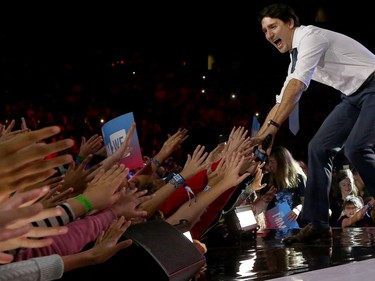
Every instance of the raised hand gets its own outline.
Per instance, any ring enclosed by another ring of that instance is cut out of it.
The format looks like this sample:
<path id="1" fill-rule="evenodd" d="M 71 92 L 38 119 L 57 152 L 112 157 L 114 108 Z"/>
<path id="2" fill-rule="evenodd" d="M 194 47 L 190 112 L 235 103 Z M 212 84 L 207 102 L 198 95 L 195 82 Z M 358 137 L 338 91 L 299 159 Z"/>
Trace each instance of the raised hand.
<path id="1" fill-rule="evenodd" d="M 15 120 L 13 118 L 13 121 L 12 119 L 10 123 L 7 127 L 6 125 L 1 123 L 0 126 L 0 140 L 4 140 L 3 139 L 2 137 L 9 133 L 10 133 L 13 128 L 15 124 Z"/>
<path id="2" fill-rule="evenodd" d="M 271 152 L 274 141 L 276 132 L 273 132 L 273 133 L 261 134 L 257 135 L 254 137 L 250 138 L 250 146 L 254 146 L 258 145 L 258 149 L 261 151 L 265 151 L 267 154 L 268 156 Z M 267 149 L 265 150 L 263 149 L 262 144 L 264 140 L 269 134 L 271 134 L 272 138 L 271 142 Z"/>
<path id="3" fill-rule="evenodd" d="M 67 233 L 69 227 L 65 226 L 59 226 L 49 227 L 51 226 L 43 227 L 32 227 L 24 234 L 19 236 L 13 236 L 15 237 L 0 242 L 0 251 L 5 251 L 20 248 L 37 248 L 49 246 L 53 243 L 53 239 L 49 236 L 54 236 L 63 234 Z M 13 229 L 2 229 L 2 231 L 9 233 Z M 55 215 L 47 214 L 49 215 L 43 218 L 56 216 Z M 59 216 L 62 213 L 58 213 Z M 54 209 L 59 209 L 57 208 L 51 208 Z"/>
<path id="4" fill-rule="evenodd" d="M 116 164 L 106 171 L 102 169 L 100 171 L 91 182 L 88 183 L 87 187 L 82 195 L 87 198 L 92 205 L 95 210 L 101 210 L 109 207 L 113 205 L 121 196 L 121 192 L 119 192 L 125 181 L 129 171 L 123 164 L 120 165 Z"/>
<path id="5" fill-rule="evenodd" d="M 61 186 L 62 182 L 63 182 L 64 176 L 60 175 L 56 176 L 54 176 L 44 181 L 31 185 L 25 187 L 24 190 L 26 191 L 38 188 L 45 186 L 49 186 L 52 189 L 56 188 L 56 187 Z M 60 188 L 62 187 L 58 187 Z"/>
<path id="6" fill-rule="evenodd" d="M 265 162 L 261 163 L 263 164 L 258 164 L 256 167 L 256 169 L 255 176 L 250 186 L 253 191 L 257 191 L 260 190 L 266 186 L 267 186 L 267 183 L 263 183 L 262 185 L 263 173 L 262 167 L 264 166 Z"/>
<path id="7" fill-rule="evenodd" d="M 118 243 L 118 241 L 122 236 L 130 225 L 130 221 L 126 221 L 124 217 L 120 217 L 111 224 L 107 230 L 100 235 L 97 239 L 93 248 L 86 251 L 90 253 L 91 260 L 91 264 L 100 264 L 106 261 L 119 251 L 128 247 L 132 244 L 132 239 L 127 239 L 122 241 Z"/>
<path id="8" fill-rule="evenodd" d="M 246 178 L 250 173 L 246 173 L 240 176 L 239 171 L 243 163 L 245 157 L 238 152 L 235 152 L 220 161 L 226 161 L 219 168 L 220 174 L 223 174 L 223 178 L 216 183 L 208 189 L 200 192 L 197 196 L 197 200 L 193 200 L 189 202 L 185 202 L 178 210 L 166 219 L 166 221 L 172 224 L 178 223 L 181 219 L 185 219 L 189 222 L 191 227 L 196 223 L 209 205 L 215 200 L 224 192 L 229 189 L 236 186 Z"/>
<path id="9" fill-rule="evenodd" d="M 272 186 L 265 194 L 260 197 L 262 201 L 263 201 L 267 204 L 273 199 L 277 191 L 277 188 Z"/>
<path id="10" fill-rule="evenodd" d="M 132 137 L 134 134 L 136 128 L 136 124 L 137 123 L 133 122 L 128 132 L 127 133 L 124 141 L 118 149 L 111 155 L 107 157 L 101 162 L 102 168 L 106 170 L 116 163 L 117 163 L 123 158 L 131 152 L 130 142 Z M 98 171 L 94 173 L 95 176 Z"/>
<path id="11" fill-rule="evenodd" d="M 208 163 L 205 161 L 208 155 L 208 154 L 205 150 L 205 146 L 198 145 L 191 156 L 189 153 L 186 161 L 184 167 L 180 173 L 181 176 L 186 180 L 190 178 L 194 175 L 203 170 L 208 168 L 212 163 Z"/>
<path id="12" fill-rule="evenodd" d="M 139 191 L 135 188 L 125 188 L 120 192 L 122 193 L 120 198 L 112 207 L 112 208 L 118 216 L 124 216 L 127 220 L 138 221 L 136 222 L 144 221 L 147 217 L 147 212 L 143 210 L 137 209 L 138 205 L 151 199 L 155 196 L 153 195 L 147 195 L 148 190 L 143 190 Z"/>
<path id="13" fill-rule="evenodd" d="M 62 192 L 61 193 L 59 189 L 63 188 L 62 187 L 61 185 L 56 186 L 58 187 L 53 188 L 44 196 L 37 201 L 42 204 L 45 209 L 55 207 L 63 203 L 69 198 L 70 198 L 72 193 L 73 193 L 73 188 L 71 188 L 67 189 Z"/>
<path id="14" fill-rule="evenodd" d="M 60 132 L 59 126 L 52 126 L 38 130 L 26 132 L 15 136 L 9 140 L 0 141 L 0 194 L 6 197 L 12 192 L 19 188 L 23 188 L 45 180 L 57 172 L 54 168 L 68 163 L 72 161 L 72 156 L 68 154 L 59 155 L 51 159 L 46 159 L 49 155 L 66 150 L 75 144 L 72 139 L 66 139 L 51 143 L 40 143 L 40 141 L 48 138 Z"/>
<path id="15" fill-rule="evenodd" d="M 160 161 L 163 161 L 172 154 L 172 152 L 180 148 L 182 143 L 186 140 L 188 136 L 187 134 L 188 130 L 186 129 L 178 129 L 176 133 L 172 135 L 168 135 L 168 138 L 164 143 L 161 149 L 155 157 Z"/>
<path id="16" fill-rule="evenodd" d="M 186 129 L 178 129 L 178 131 L 174 134 L 172 136 L 168 135 L 168 139 L 164 143 L 160 150 L 153 158 L 154 161 L 151 161 L 151 159 L 147 158 L 145 160 L 146 165 L 141 169 L 130 179 L 129 183 L 131 183 L 133 187 L 142 188 L 153 180 L 151 177 L 153 173 L 157 172 L 158 169 L 164 169 L 161 173 L 170 173 L 177 172 L 176 169 L 170 170 L 170 168 L 165 165 L 161 168 L 160 166 L 173 152 L 180 148 L 184 140 L 188 137 Z M 180 168 L 175 166 L 174 168 Z"/>
<path id="17" fill-rule="evenodd" d="M 224 150 L 225 152 L 226 150 L 226 144 L 224 143 L 219 143 L 209 154 L 206 159 L 207 163 L 214 163 L 218 161 L 222 158 Z"/>
<path id="18" fill-rule="evenodd" d="M 230 188 L 239 184 L 240 183 L 250 175 L 250 173 L 246 172 L 240 175 L 240 171 L 243 164 L 245 160 L 245 156 L 241 154 L 243 153 L 237 152 L 233 152 L 233 153 L 226 157 L 226 161 L 225 163 L 226 167 L 223 178 L 219 183 L 220 184 L 224 185 L 228 188 Z"/>
<path id="19" fill-rule="evenodd" d="M 137 123 L 133 122 L 129 130 L 126 135 L 124 142 L 121 145 L 119 149 L 114 152 L 111 156 L 114 156 L 115 160 L 116 158 L 118 162 L 120 160 L 123 158 L 131 152 L 130 142 L 132 137 L 134 134 L 136 128 L 136 124 Z"/>
<path id="20" fill-rule="evenodd" d="M 248 132 L 244 127 L 241 126 L 237 128 L 235 127 L 234 126 L 229 136 L 227 144 L 227 151 L 226 155 L 228 155 L 235 151 L 237 151 L 242 143 L 244 142 L 247 136 Z"/>
<path id="21" fill-rule="evenodd" d="M 36 247 L 48 245 L 53 241 L 47 238 L 35 240 L 31 238 L 42 238 L 46 236 L 57 235 L 66 233 L 67 229 L 66 227 L 32 227 L 31 222 L 45 219 L 45 218 L 58 216 L 62 214 L 62 210 L 58 208 L 54 208 L 44 209 L 41 203 L 33 203 L 38 199 L 48 193 L 49 189 L 48 187 L 40 188 L 25 192 L 20 192 L 15 194 L 0 204 L 0 251 L 8 250 L 24 246 L 31 247 Z"/>
<path id="22" fill-rule="evenodd" d="M 61 191 L 63 191 L 72 187 L 74 190 L 73 194 L 75 195 L 83 193 L 86 188 L 88 183 L 93 179 L 98 170 L 102 165 L 99 163 L 91 167 L 86 169 L 87 164 L 92 160 L 93 155 L 90 154 L 79 164 L 73 161 L 69 165 L 64 177 L 64 182 L 63 180 Z"/>
<path id="23" fill-rule="evenodd" d="M 211 171 L 209 168 L 207 175 L 208 181 L 207 185 L 211 187 L 216 184 L 223 178 L 225 171 L 227 167 L 225 164 L 225 158 L 222 158 L 221 160 L 214 171 Z"/>
<path id="24" fill-rule="evenodd" d="M 104 147 L 103 141 L 103 137 L 101 135 L 95 134 L 92 136 L 91 136 L 87 141 L 85 137 L 82 137 L 78 155 L 83 158 L 85 158 L 91 154 L 94 154 Z"/>

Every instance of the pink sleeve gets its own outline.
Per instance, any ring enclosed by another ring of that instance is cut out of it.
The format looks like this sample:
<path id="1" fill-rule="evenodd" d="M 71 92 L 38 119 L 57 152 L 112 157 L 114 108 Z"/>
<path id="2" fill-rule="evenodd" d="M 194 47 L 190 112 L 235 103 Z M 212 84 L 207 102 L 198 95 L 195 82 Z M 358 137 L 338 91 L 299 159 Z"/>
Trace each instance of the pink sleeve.
<path id="1" fill-rule="evenodd" d="M 90 215 L 67 224 L 69 229 L 67 233 L 62 235 L 52 237 L 54 240 L 53 244 L 47 247 L 31 249 L 33 248 L 20 248 L 15 257 L 15 261 L 19 261 L 31 258 L 50 255 L 53 254 L 57 254 L 61 256 L 68 255 L 80 252 L 87 244 L 94 241 L 103 230 L 106 230 L 116 217 L 115 213 L 111 209 L 107 209 L 94 215 Z"/>

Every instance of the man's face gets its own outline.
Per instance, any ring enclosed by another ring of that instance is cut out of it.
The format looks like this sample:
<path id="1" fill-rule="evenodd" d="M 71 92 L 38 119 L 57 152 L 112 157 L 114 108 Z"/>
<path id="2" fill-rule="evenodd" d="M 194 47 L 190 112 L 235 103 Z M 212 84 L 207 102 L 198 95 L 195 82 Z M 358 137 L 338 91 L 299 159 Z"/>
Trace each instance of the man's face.
<path id="1" fill-rule="evenodd" d="M 280 53 L 284 53 L 290 51 L 292 48 L 292 41 L 294 29 L 294 24 L 293 20 L 288 21 L 290 22 L 285 23 L 279 19 L 267 17 L 264 17 L 261 22 L 262 28 L 263 33 L 264 33 L 267 40 L 278 49 Z"/>

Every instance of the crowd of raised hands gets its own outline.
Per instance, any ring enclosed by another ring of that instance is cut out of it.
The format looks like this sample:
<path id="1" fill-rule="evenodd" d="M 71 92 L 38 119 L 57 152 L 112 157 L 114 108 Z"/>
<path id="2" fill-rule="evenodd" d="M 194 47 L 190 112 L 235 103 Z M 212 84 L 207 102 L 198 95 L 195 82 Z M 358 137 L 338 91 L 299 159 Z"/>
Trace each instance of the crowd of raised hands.
<path id="1" fill-rule="evenodd" d="M 137 170 L 133 177 L 129 177 L 129 169 L 119 161 L 129 153 L 131 140 L 137 125 L 133 123 L 124 141 L 118 150 L 110 156 L 106 156 L 102 136 L 95 135 L 82 139 L 78 155 L 69 155 L 69 148 L 75 144 L 70 138 L 51 142 L 51 137 L 60 134 L 60 127 L 52 126 L 32 131 L 24 127 L 19 130 L 14 130 L 16 124 L 14 120 L 9 125 L 0 127 L 0 280 L 53 280 L 61 278 L 65 272 L 86 266 L 105 262 L 119 251 L 128 247 L 133 243 L 130 239 L 120 239 L 132 224 L 143 223 L 153 219 L 162 219 L 173 225 L 186 221 L 191 229 L 205 229 L 211 221 L 202 219 L 210 209 L 211 204 L 230 189 L 234 189 L 249 176 L 253 177 L 252 190 L 263 189 L 261 168 L 262 164 L 255 161 L 250 144 L 247 130 L 243 127 L 233 127 L 227 143 L 219 143 L 215 149 L 207 152 L 204 145 L 197 145 L 193 153 L 187 153 L 186 162 L 181 165 L 165 165 L 173 156 L 173 152 L 181 148 L 188 135 L 188 131 L 180 128 L 172 135 L 168 135 L 158 154 L 145 157 L 144 165 Z M 95 156 L 100 156 L 102 160 L 97 163 L 90 163 Z M 194 240 L 199 246 L 199 234 L 195 234 Z M 207 249 L 200 247 L 203 254 Z M 84 248 L 91 243 L 92 248 Z M 203 180 L 199 181 L 193 179 L 202 178 L 203 174 Z"/>

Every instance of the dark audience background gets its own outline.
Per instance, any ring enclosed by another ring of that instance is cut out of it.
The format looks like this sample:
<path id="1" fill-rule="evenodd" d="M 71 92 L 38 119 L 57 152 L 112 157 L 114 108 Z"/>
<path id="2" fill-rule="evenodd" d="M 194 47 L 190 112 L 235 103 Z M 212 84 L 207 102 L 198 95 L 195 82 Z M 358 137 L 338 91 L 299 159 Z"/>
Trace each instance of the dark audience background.
<path id="1" fill-rule="evenodd" d="M 175 1 L 170 3 L 110 3 L 80 7 L 66 3 L 40 7 L 17 7 L 4 9 L 0 27 L 1 99 L 0 122 L 6 122 L 14 118 L 19 123 L 20 117 L 25 117 L 30 128 L 34 129 L 49 125 L 61 125 L 64 130 L 61 136 L 76 138 L 79 142 L 82 136 L 89 137 L 95 133 L 100 133 L 101 119 L 105 121 L 127 112 L 134 112 L 137 129 L 144 155 L 151 155 L 160 148 L 168 133 L 174 133 L 179 127 L 188 128 L 190 136 L 184 147 L 189 152 L 198 144 L 206 145 L 210 149 L 216 146 L 219 134 L 228 134 L 233 126 L 244 126 L 250 130 L 253 115 L 258 113 L 261 123 L 272 106 L 284 80 L 289 61 L 288 55 L 282 55 L 266 41 L 257 20 L 257 13 L 265 5 L 274 1 L 234 1 L 218 3 L 198 3 Z M 374 51 L 372 19 L 368 8 L 359 1 L 348 3 L 336 1 L 284 1 L 294 6 L 303 24 L 313 24 L 339 31 L 355 38 Z M 294 137 L 288 130 L 286 121 L 274 142 L 288 147 L 297 159 L 306 160 L 307 143 L 339 98 L 335 90 L 313 83 L 301 99 L 301 131 Z"/>

